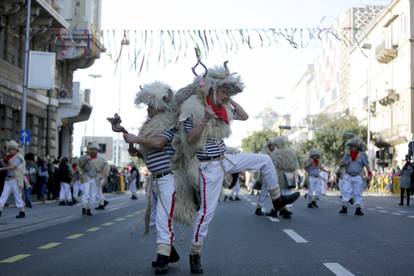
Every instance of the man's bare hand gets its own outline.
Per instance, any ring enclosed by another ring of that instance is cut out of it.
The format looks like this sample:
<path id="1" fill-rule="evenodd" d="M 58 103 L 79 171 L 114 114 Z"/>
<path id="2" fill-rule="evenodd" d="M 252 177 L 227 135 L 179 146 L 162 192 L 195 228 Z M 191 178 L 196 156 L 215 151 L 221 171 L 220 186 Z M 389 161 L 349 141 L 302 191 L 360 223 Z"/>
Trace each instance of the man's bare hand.
<path id="1" fill-rule="evenodd" d="M 124 137 L 125 142 L 130 143 L 134 143 L 136 141 L 137 137 L 136 135 L 128 133 L 129 134 L 123 134 L 123 139 Z"/>

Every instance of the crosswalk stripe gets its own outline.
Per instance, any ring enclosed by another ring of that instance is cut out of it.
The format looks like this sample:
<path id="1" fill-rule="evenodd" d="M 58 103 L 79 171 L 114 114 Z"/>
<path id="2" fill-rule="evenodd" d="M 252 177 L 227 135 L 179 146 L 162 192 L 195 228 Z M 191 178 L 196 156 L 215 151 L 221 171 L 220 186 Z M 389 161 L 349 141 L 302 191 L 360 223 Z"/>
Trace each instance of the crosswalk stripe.
<path id="1" fill-rule="evenodd" d="M 279 219 L 268 216 L 266 217 L 272 222 L 280 222 L 280 220 Z"/>
<path id="2" fill-rule="evenodd" d="M 76 239 L 80 237 L 84 236 L 84 234 L 74 234 L 65 238 L 68 239 Z"/>
<path id="3" fill-rule="evenodd" d="M 346 269 L 341 265 L 337 263 L 324 263 L 324 267 L 325 266 L 336 275 L 339 276 L 353 276 L 355 275 Z"/>
<path id="4" fill-rule="evenodd" d="M 28 257 L 32 255 L 29 254 L 21 254 L 14 256 L 0 261 L 0 263 L 13 263 Z"/>
<path id="5" fill-rule="evenodd" d="M 61 244 L 60 242 L 53 242 L 49 243 L 39 247 L 37 248 L 43 250 L 50 249 L 57 246 Z"/>
<path id="6" fill-rule="evenodd" d="M 88 232 L 94 232 L 100 230 L 100 228 L 98 227 L 93 227 L 86 230 Z"/>
<path id="7" fill-rule="evenodd" d="M 295 230 L 290 229 L 284 229 L 282 230 L 296 242 L 299 243 L 306 243 L 309 242 L 294 231 Z"/>

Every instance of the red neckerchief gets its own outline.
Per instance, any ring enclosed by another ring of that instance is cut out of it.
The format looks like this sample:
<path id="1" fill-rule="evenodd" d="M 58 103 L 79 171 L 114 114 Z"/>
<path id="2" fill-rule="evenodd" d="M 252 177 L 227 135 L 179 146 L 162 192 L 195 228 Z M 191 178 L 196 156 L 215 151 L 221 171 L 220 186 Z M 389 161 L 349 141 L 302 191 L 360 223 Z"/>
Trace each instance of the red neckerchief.
<path id="1" fill-rule="evenodd" d="M 90 156 L 91 159 L 96 159 L 97 155 L 97 153 L 91 153 Z"/>
<path id="2" fill-rule="evenodd" d="M 7 165 L 9 163 L 10 159 L 12 159 L 15 155 L 16 154 L 11 155 L 13 154 L 9 154 L 5 156 L 4 159 L 4 161 Z"/>
<path id="3" fill-rule="evenodd" d="M 313 164 L 316 168 L 318 166 L 319 160 L 317 159 L 312 159 Z"/>
<path id="4" fill-rule="evenodd" d="M 224 106 L 223 105 L 219 107 L 218 107 L 212 103 L 208 97 L 207 98 L 207 103 L 212 109 L 214 111 L 218 118 L 222 120 L 227 124 L 229 123 L 228 118 L 227 112 Z"/>
<path id="5" fill-rule="evenodd" d="M 350 151 L 350 153 L 352 161 L 355 161 L 358 156 L 358 153 L 360 152 L 356 151 Z"/>

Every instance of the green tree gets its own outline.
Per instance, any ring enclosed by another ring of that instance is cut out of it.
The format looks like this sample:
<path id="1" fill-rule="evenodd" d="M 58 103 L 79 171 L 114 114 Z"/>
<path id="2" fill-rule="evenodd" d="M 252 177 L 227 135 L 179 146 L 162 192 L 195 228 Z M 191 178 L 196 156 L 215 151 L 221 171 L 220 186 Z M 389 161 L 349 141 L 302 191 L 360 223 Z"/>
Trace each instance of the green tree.
<path id="1" fill-rule="evenodd" d="M 243 139 L 242 142 L 242 148 L 244 152 L 257 152 L 261 151 L 266 142 L 271 138 L 272 138 L 281 134 L 277 131 L 271 130 L 261 130 L 263 131 L 258 131 L 254 132 L 249 136 Z"/>
<path id="2" fill-rule="evenodd" d="M 321 114 L 313 118 L 310 123 L 310 127 L 314 132 L 314 138 L 299 146 L 299 155 L 305 154 L 312 148 L 316 148 L 322 151 L 322 159 L 329 162 L 332 165 L 337 165 L 342 157 L 344 150 L 346 141 L 356 135 L 357 135 L 366 142 L 367 136 L 367 127 L 360 125 L 356 117 L 340 114 L 331 115 Z"/>

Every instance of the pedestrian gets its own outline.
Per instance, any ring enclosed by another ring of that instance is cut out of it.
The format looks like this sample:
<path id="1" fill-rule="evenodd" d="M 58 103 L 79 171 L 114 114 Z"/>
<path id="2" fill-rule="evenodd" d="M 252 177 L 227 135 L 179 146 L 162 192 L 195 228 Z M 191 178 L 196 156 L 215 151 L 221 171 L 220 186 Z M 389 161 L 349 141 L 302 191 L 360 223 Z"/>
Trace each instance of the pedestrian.
<path id="1" fill-rule="evenodd" d="M 223 201 L 225 201 L 228 199 L 232 201 L 239 201 L 241 200 L 240 197 L 239 198 L 241 188 L 240 187 L 239 172 L 231 174 L 231 176 L 232 180 L 230 185 L 228 189 L 229 189 L 229 193 L 224 195 L 224 197 Z"/>
<path id="2" fill-rule="evenodd" d="M 137 184 L 139 181 L 140 177 L 139 172 L 136 167 L 132 162 L 131 167 L 129 185 L 129 189 L 131 193 L 131 199 L 133 200 L 137 200 Z"/>
<path id="3" fill-rule="evenodd" d="M 47 185 L 49 177 L 48 169 L 47 166 L 46 161 L 42 158 L 38 158 L 38 163 L 37 161 L 38 169 L 38 187 L 39 185 L 38 193 L 37 195 L 39 200 L 40 200 L 44 203 L 46 202 L 47 192 Z"/>
<path id="4" fill-rule="evenodd" d="M 309 156 L 305 163 L 304 167 L 308 175 L 308 192 L 307 196 L 308 202 L 308 208 L 317 208 L 319 207 L 316 202 L 319 198 L 322 192 L 322 183 L 320 175 L 321 171 L 321 163 L 320 159 L 321 155 L 320 151 L 317 149 L 310 149 Z"/>
<path id="5" fill-rule="evenodd" d="M 22 197 L 22 192 L 24 185 L 24 180 L 26 168 L 25 160 L 19 151 L 18 144 L 13 140 L 11 140 L 6 143 L 6 148 L 7 154 L 3 160 L 3 166 L 1 169 L 6 171 L 7 173 L 4 186 L 2 193 L 0 197 L 0 216 L 7 200 L 11 192 L 13 194 L 16 205 L 20 210 L 16 218 L 25 218 L 25 214 L 24 203 Z"/>
<path id="6" fill-rule="evenodd" d="M 59 165 L 58 173 L 60 185 L 59 201 L 59 205 L 63 206 L 66 205 L 72 206 L 73 205 L 71 189 L 72 178 L 72 174 L 71 165 L 69 164 L 69 160 L 67 157 L 63 157 Z"/>
<path id="7" fill-rule="evenodd" d="M 373 176 L 369 165 L 368 158 L 365 152 L 366 146 L 360 137 L 356 136 L 347 141 L 345 145 L 346 149 L 340 164 L 345 170 L 342 179 L 341 184 L 342 206 L 341 210 L 338 212 L 341 214 L 347 214 L 347 209 L 349 205 L 349 200 L 353 197 L 356 208 L 355 215 L 359 216 L 363 216 L 362 207 L 362 203 L 363 199 L 362 195 L 364 187 L 364 180 L 362 174 L 365 167 L 369 179 Z"/>
<path id="8" fill-rule="evenodd" d="M 134 143 L 139 144 L 139 150 L 145 161 L 146 165 L 152 176 L 152 187 L 149 187 L 149 191 L 153 191 L 157 197 L 155 210 L 156 242 L 157 242 L 156 259 L 152 264 L 156 274 L 163 274 L 168 273 L 168 264 L 176 262 L 180 259 L 173 245 L 174 240 L 173 223 L 173 218 L 175 202 L 175 180 L 171 170 L 171 158 L 174 153 L 171 143 L 175 135 L 176 117 L 172 111 L 173 93 L 169 86 L 164 83 L 156 81 L 152 83 L 144 85 L 136 95 L 135 104 L 138 106 L 143 105 L 147 105 L 147 119 L 141 127 L 138 135 L 128 134 L 124 134 L 124 138 L 127 143 Z M 150 219 L 151 211 L 151 206 L 147 206 L 147 219 Z M 138 175 L 136 175 L 134 180 L 138 180 Z"/>
<path id="9" fill-rule="evenodd" d="M 77 158 L 73 158 L 72 161 L 72 184 L 73 192 L 72 197 L 73 195 L 73 200 L 74 204 L 80 203 L 81 201 L 81 195 L 84 193 L 83 190 L 84 185 L 81 184 L 81 174 L 79 168 L 79 159 Z"/>
<path id="10" fill-rule="evenodd" d="M 230 73 L 226 62 L 223 66 L 210 69 L 202 81 L 198 78 L 191 84 L 182 89 L 180 93 L 188 92 L 193 94 L 181 104 L 179 115 L 180 129 L 179 133 L 185 132 L 183 136 L 178 136 L 177 145 L 181 146 L 178 156 L 182 154 L 189 160 L 185 168 L 191 180 L 187 185 L 193 187 L 198 185 L 198 189 L 201 202 L 194 225 L 194 229 L 189 258 L 191 273 L 203 273 L 201 262 L 201 251 L 208 231 L 208 227 L 213 218 L 219 199 L 225 174 L 238 172 L 246 170 L 255 170 L 261 172 L 263 182 L 266 186 L 272 200 L 274 210 L 277 212 L 287 204 L 294 201 L 298 198 L 299 192 L 288 196 L 281 196 L 277 180 L 277 174 L 270 157 L 264 154 L 244 153 L 227 154 L 223 139 L 229 136 L 231 132 L 230 125 L 231 120 L 248 120 L 248 113 L 231 97 L 243 91 L 243 86 L 239 76 Z M 199 164 L 198 168 L 193 169 L 195 164 Z M 177 187 L 183 185 L 177 182 Z"/>
<path id="11" fill-rule="evenodd" d="M 92 216 L 91 208 L 98 199 L 98 210 L 103 210 L 107 204 L 105 199 L 102 198 L 102 182 L 106 180 L 109 173 L 109 165 L 105 158 L 98 154 L 100 148 L 98 144 L 94 142 L 90 142 L 87 147 L 87 153 L 81 156 L 79 160 L 79 167 L 81 174 L 83 189 L 84 195 L 83 193 L 82 200 L 83 206 L 82 211 L 82 215 Z"/>
<path id="12" fill-rule="evenodd" d="M 406 154 L 405 161 L 406 161 L 401 171 L 400 172 L 400 201 L 399 205 L 401 206 L 405 205 L 403 203 L 404 197 L 404 193 L 406 193 L 406 203 L 408 207 L 409 205 L 412 186 L 412 182 L 414 170 L 412 164 L 410 160 L 410 156 Z"/>
<path id="13" fill-rule="evenodd" d="M 35 159 L 35 155 L 32 153 L 25 154 L 26 169 L 26 173 L 25 174 L 28 181 L 26 186 L 25 184 L 24 186 L 23 194 L 24 196 L 24 200 L 27 208 L 32 208 L 32 191 L 34 190 L 38 190 L 37 184 L 37 180 L 38 168 Z"/>

